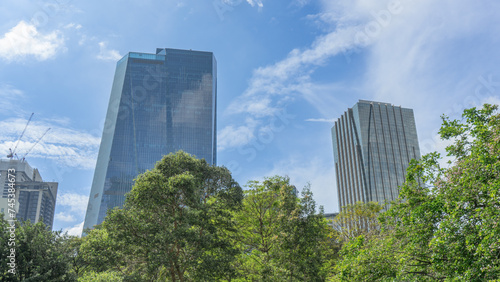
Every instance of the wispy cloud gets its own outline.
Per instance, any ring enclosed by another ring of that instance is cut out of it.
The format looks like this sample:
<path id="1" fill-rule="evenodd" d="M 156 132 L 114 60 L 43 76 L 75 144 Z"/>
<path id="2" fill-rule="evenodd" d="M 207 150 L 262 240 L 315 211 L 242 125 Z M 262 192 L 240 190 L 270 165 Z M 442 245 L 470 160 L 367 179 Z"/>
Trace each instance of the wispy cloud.
<path id="1" fill-rule="evenodd" d="M 283 59 L 275 63 L 255 69 L 246 90 L 230 104 L 225 114 L 249 117 L 258 126 L 238 125 L 244 128 L 253 129 L 253 136 L 257 136 L 267 123 L 263 122 L 281 109 L 304 101 L 318 111 L 318 118 L 306 120 L 313 122 L 330 122 L 353 104 L 345 105 L 348 96 L 382 101 L 414 109 L 422 152 L 443 151 L 446 144 L 437 138 L 441 114 L 449 112 L 457 114 L 466 108 L 488 101 L 498 101 L 500 96 L 500 72 L 497 71 L 500 59 L 497 55 L 500 41 L 496 35 L 500 32 L 499 3 L 488 2 L 474 3 L 467 1 L 411 1 L 321 0 L 322 8 L 317 15 L 309 15 L 306 19 L 316 24 L 322 33 L 307 47 L 294 49 Z M 332 199 L 329 189 L 334 193 L 334 174 L 331 156 L 324 155 L 314 162 L 299 156 L 275 163 L 273 173 L 295 175 L 298 183 L 309 180 L 323 185 L 316 194 L 315 199 Z M 332 58 L 341 59 L 340 64 L 354 73 L 346 76 L 341 85 L 316 80 L 315 74 L 325 66 L 331 67 Z M 227 142 L 226 147 L 242 145 L 246 139 L 242 138 L 237 142 Z M 236 130 L 236 126 L 228 125 L 224 130 Z M 321 170 L 321 176 L 314 173 Z M 478 88 L 482 94 L 477 96 Z"/>
<path id="2" fill-rule="evenodd" d="M 69 29 L 73 29 L 78 30 L 82 28 L 82 26 L 83 25 L 74 23 L 70 23 L 66 25 L 65 24 L 64 28 Z"/>
<path id="3" fill-rule="evenodd" d="M 319 37 L 307 48 L 302 50 L 298 49 L 292 50 L 286 58 L 274 64 L 256 69 L 253 74 L 248 87 L 243 94 L 234 100 L 226 110 L 226 114 L 232 115 L 237 114 L 242 114 L 252 118 L 246 120 L 261 120 L 273 116 L 290 102 L 297 98 L 304 99 L 320 107 L 325 107 L 325 99 L 331 100 L 329 96 L 320 97 L 311 90 L 314 88 L 325 88 L 324 86 L 312 85 L 311 80 L 311 75 L 317 67 L 323 66 L 330 57 L 337 55 L 347 49 L 365 43 L 360 43 L 356 42 L 355 37 L 356 32 L 360 30 L 358 26 L 341 28 Z M 257 135 L 256 131 L 263 130 L 257 125 L 253 130 L 252 134 Z M 231 130 L 231 126 L 220 131 L 222 132 Z M 241 143 L 235 144 L 233 145 L 242 145 Z M 247 125 L 246 128 L 253 128 Z M 325 114 L 328 109 L 324 109 Z"/>
<path id="4" fill-rule="evenodd" d="M 117 50 L 107 48 L 107 43 L 103 41 L 102 41 L 98 43 L 100 50 L 99 54 L 97 56 L 98 59 L 106 61 L 117 61 L 122 57 Z"/>
<path id="5" fill-rule="evenodd" d="M 11 85 L 7 84 L 4 84 L 0 83 L 0 111 L 3 112 L 17 112 L 19 108 L 19 106 L 22 102 L 25 97 L 24 93 L 21 90 L 17 89 Z"/>
<path id="6" fill-rule="evenodd" d="M 43 34 L 38 31 L 36 26 L 21 20 L 18 24 L 0 38 L 0 58 L 1 58 L 9 62 L 11 61 L 22 60 L 32 56 L 41 61 L 55 57 L 58 51 L 64 50 L 64 39 L 60 31 L 54 31 L 47 34 Z"/>
<path id="7" fill-rule="evenodd" d="M 56 119 L 53 123 L 51 120 L 37 121 L 32 121 L 27 129 L 16 150 L 18 157 L 22 157 L 32 148 L 29 153 L 29 157 L 42 158 L 51 159 L 62 165 L 80 169 L 93 169 L 97 158 L 97 154 L 100 143 L 100 138 L 88 133 L 76 130 L 70 129 L 66 126 L 60 125 L 61 119 Z M 13 148 L 16 141 L 26 125 L 26 120 L 19 118 L 6 119 L 0 122 L 0 128 L 2 128 L 0 135 L 0 152 L 8 153 L 9 148 Z M 48 128 L 52 128 L 35 147 L 34 144 L 41 137 Z"/>
<path id="8" fill-rule="evenodd" d="M 319 111 L 323 117 L 331 116 L 331 108 L 338 104 L 337 93 L 353 93 L 361 98 L 379 100 L 415 109 L 417 119 L 429 124 L 438 121 L 443 106 L 455 102 L 457 97 L 463 100 L 474 91 L 478 75 L 493 70 L 499 61 L 494 54 L 499 42 L 494 35 L 499 31 L 500 21 L 494 11 L 500 10 L 500 3 L 475 5 L 466 1 L 445 1 L 437 4 L 432 1 L 349 1 L 345 0 L 335 1 L 323 0 L 323 10 L 316 15 L 310 15 L 308 19 L 320 22 L 327 27 L 324 34 L 319 36 L 307 48 L 291 50 L 286 58 L 274 64 L 258 68 L 254 72 L 247 88 L 226 110 L 227 115 L 242 114 L 258 121 L 273 115 L 292 101 L 305 100 Z M 330 57 L 343 56 L 348 64 L 360 50 L 369 50 L 365 66 L 360 66 L 360 75 L 355 84 L 325 85 L 314 81 L 314 73 L 320 68 L 328 64 Z M 475 39 L 487 42 L 482 53 L 475 51 L 472 43 Z M 254 135 L 261 129 L 258 125 L 254 130 Z"/>
<path id="9" fill-rule="evenodd" d="M 309 118 L 311 119 L 306 119 L 306 121 L 311 122 L 319 122 L 332 123 L 332 125 L 335 121 L 335 119 L 331 119 L 319 118 Z"/>
<path id="10" fill-rule="evenodd" d="M 260 8 L 264 7 L 263 6 L 263 1 L 261 0 L 246 0 L 252 7 L 255 6 L 259 7 Z"/>
<path id="11" fill-rule="evenodd" d="M 388 102 L 414 109 L 419 137 L 422 144 L 429 144 L 428 140 L 433 140 L 441 122 L 439 116 L 444 113 L 459 114 L 466 108 L 474 106 L 487 96 L 500 96 L 500 73 L 495 71 L 500 63 L 500 59 L 496 56 L 500 42 L 495 35 L 500 31 L 500 21 L 496 11 L 500 10 L 500 3 L 494 2 L 475 4 L 468 1 L 436 1 L 400 1 L 401 12 L 396 15 L 387 16 L 387 5 L 372 6 L 372 0 L 369 5 L 362 1 L 351 1 L 358 4 L 349 7 L 353 13 L 362 14 L 367 24 L 380 27 L 377 37 L 370 46 L 361 86 L 371 99 Z M 482 81 L 490 79 L 488 74 L 493 74 L 493 83 L 487 89 Z M 441 150 L 440 142 L 433 142 L 435 146 L 429 150 Z M 481 95 L 477 95 L 476 89 L 482 86 Z M 356 57 L 356 50 L 350 54 Z"/>

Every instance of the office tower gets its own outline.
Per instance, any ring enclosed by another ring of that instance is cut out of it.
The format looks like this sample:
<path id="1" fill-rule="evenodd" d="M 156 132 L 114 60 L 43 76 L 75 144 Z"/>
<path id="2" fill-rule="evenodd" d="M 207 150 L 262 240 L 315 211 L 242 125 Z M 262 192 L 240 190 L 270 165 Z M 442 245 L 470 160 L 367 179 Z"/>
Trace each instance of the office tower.
<path id="1" fill-rule="evenodd" d="M 0 211 L 4 214 L 4 218 L 8 220 L 16 219 L 22 222 L 27 220 L 36 223 L 42 220 L 50 229 L 52 228 L 58 187 L 58 183 L 54 182 L 44 182 L 38 170 L 33 168 L 24 160 L 18 160 L 10 159 L 8 160 L 0 160 L 0 182 L 3 188 L 2 196 L 0 200 Z M 14 182 L 15 192 L 10 189 Z M 9 202 L 9 199 L 16 199 L 13 201 Z M 15 196 L 8 196 L 12 194 Z"/>
<path id="2" fill-rule="evenodd" d="M 364 202 L 374 201 L 383 204 L 397 198 L 399 191 L 398 187 L 404 182 L 407 168 L 411 159 L 420 159 L 420 154 L 414 117 L 413 110 L 396 106 L 386 103 L 361 100 L 350 108 L 337 120 L 332 128 L 333 147 L 338 194 L 340 208 L 349 204 L 353 204 L 359 201 Z"/>
<path id="3" fill-rule="evenodd" d="M 107 210 L 124 205 L 125 194 L 131 190 L 134 178 L 154 166 L 164 155 L 181 150 L 194 155 L 198 158 L 203 158 L 210 164 L 216 164 L 216 94 L 217 80 L 216 61 L 213 53 L 196 51 L 158 48 L 155 54 L 130 52 L 117 62 L 115 75 L 90 195 L 85 221 L 84 228 L 91 228 L 104 220 Z"/>

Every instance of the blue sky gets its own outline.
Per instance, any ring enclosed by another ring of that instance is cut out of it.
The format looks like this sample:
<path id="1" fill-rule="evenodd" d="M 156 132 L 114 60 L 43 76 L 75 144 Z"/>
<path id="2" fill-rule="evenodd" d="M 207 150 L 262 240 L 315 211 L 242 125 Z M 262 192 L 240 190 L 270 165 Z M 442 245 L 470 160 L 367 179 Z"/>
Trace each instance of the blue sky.
<path id="1" fill-rule="evenodd" d="M 17 151 L 22 156 L 48 127 L 52 129 L 27 157 L 28 163 L 39 169 L 45 181 L 59 181 L 59 188 L 54 229 L 79 235 L 84 217 L 113 78 L 116 61 L 129 51 L 153 53 L 157 47 L 213 51 L 218 62 L 218 164 L 229 167 L 240 184 L 274 174 L 288 175 L 299 189 L 309 182 L 318 204 L 324 206 L 326 212 L 338 211 L 330 130 L 335 119 L 360 99 L 376 100 L 414 109 L 421 152 L 442 151 L 445 145 L 437 139 L 441 113 L 457 118 L 463 109 L 485 103 L 500 103 L 500 3 L 496 1 L 459 1 L 305 0 L 279 1 L 253 0 L 156 0 L 94 1 L 56 0 L 43 1 L 3 1 L 0 6 L 0 153 L 6 155 L 23 129 L 31 113 L 35 115 Z"/>

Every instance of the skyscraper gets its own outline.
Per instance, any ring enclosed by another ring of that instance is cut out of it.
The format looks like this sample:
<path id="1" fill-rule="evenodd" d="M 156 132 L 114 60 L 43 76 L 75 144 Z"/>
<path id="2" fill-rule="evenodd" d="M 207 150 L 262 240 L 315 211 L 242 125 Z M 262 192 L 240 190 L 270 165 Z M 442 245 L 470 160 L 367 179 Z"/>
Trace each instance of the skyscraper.
<path id="1" fill-rule="evenodd" d="M 38 170 L 33 168 L 24 160 L 8 159 L 10 160 L 0 160 L 0 181 L 3 191 L 0 201 L 0 211 L 3 213 L 6 220 L 12 220 L 16 219 L 22 222 L 23 221 L 29 220 L 33 223 L 38 223 L 41 219 L 51 230 L 53 223 L 58 186 L 58 182 L 44 182 Z M 10 189 L 14 183 L 15 191 Z M 13 197 L 8 195 L 13 193 Z"/>
<path id="2" fill-rule="evenodd" d="M 84 228 L 90 228 L 103 221 L 107 210 L 124 204 L 125 194 L 131 190 L 134 178 L 154 166 L 164 155 L 181 150 L 194 155 L 198 158 L 203 158 L 210 164 L 216 164 L 216 114 L 217 70 L 215 56 L 210 52 L 158 48 L 155 54 L 139 53 L 131 52 L 118 61 L 113 84 L 93 181 L 85 220 Z"/>
<path id="3" fill-rule="evenodd" d="M 359 201 L 364 202 L 374 201 L 382 204 L 386 201 L 397 199 L 399 191 L 398 187 L 404 182 L 407 168 L 411 159 L 420 159 L 420 154 L 413 110 L 396 106 L 386 103 L 360 100 L 353 107 L 348 109 L 335 123 L 332 129 L 333 148 L 339 203 L 340 207 L 355 203 Z"/>

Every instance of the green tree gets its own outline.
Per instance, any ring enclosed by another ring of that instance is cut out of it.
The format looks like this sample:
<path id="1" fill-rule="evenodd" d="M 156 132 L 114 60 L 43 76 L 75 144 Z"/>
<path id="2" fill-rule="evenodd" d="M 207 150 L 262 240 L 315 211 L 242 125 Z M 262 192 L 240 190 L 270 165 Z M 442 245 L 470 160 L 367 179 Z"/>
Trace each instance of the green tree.
<path id="1" fill-rule="evenodd" d="M 399 262 L 402 256 L 399 250 L 397 240 L 389 233 L 383 233 L 379 234 L 362 234 L 345 242 L 340 252 L 340 260 L 337 261 L 333 269 L 334 275 L 330 277 L 330 281 L 415 281 L 406 277 L 400 277 Z"/>
<path id="2" fill-rule="evenodd" d="M 473 281 L 485 281 L 500 278 L 500 226 L 498 221 L 500 214 L 500 119 L 496 106 L 485 104 L 482 109 L 473 108 L 464 111 L 463 120 L 452 120 L 443 116 L 443 124 L 440 130 L 441 137 L 452 142 L 447 148 L 448 156 L 455 158 L 448 168 L 442 168 L 439 164 L 439 154 L 433 153 L 426 155 L 419 161 L 412 161 L 405 184 L 401 188 L 400 199 L 388 212 L 384 223 L 395 231 L 395 236 L 401 243 L 401 250 L 405 255 L 400 269 L 403 274 L 440 280 Z"/>
<path id="3" fill-rule="evenodd" d="M 87 272 L 82 276 L 78 278 L 78 282 L 122 282 L 123 278 L 121 274 L 117 272 L 108 271 L 104 272 L 98 272 L 91 271 Z"/>
<path id="4" fill-rule="evenodd" d="M 360 202 L 342 207 L 342 211 L 334 218 L 333 223 L 334 228 L 337 230 L 342 241 L 348 241 L 362 235 L 372 235 L 377 234 L 380 230 L 380 226 L 378 219 L 379 214 L 382 209 L 382 206 L 375 202 L 370 202 L 366 203 Z"/>
<path id="5" fill-rule="evenodd" d="M 236 213 L 235 217 L 237 224 L 238 234 L 237 243 L 242 252 L 239 258 L 237 268 L 241 276 L 251 280 L 271 279 L 276 276 L 275 269 L 277 268 L 274 264 L 273 255 L 277 242 L 277 235 L 279 231 L 278 207 L 279 183 L 283 184 L 283 190 L 289 190 L 292 188 L 283 179 L 277 178 L 267 180 L 263 183 L 256 181 L 250 181 L 246 186 L 251 189 L 246 190 L 242 209 Z"/>
<path id="6" fill-rule="evenodd" d="M 128 262 L 124 254 L 124 250 L 127 248 L 122 241 L 115 240 L 109 236 L 108 230 L 98 225 L 94 230 L 88 231 L 86 236 L 83 238 L 78 251 L 77 260 L 79 260 L 75 264 L 79 269 L 78 273 L 81 274 L 89 272 L 96 273 L 111 271 L 115 271 L 120 273 L 124 273 L 127 267 Z"/>
<path id="7" fill-rule="evenodd" d="M 485 104 L 482 109 L 465 109 L 462 120 L 451 120 L 445 116 L 440 131 L 441 138 L 452 142 L 447 148 L 448 156 L 453 158 L 446 169 L 440 166 L 440 155 L 436 153 L 427 154 L 419 160 L 412 160 L 408 169 L 406 182 L 401 186 L 398 200 L 391 204 L 390 209 L 379 217 L 382 228 L 381 233 L 374 236 L 361 235 L 352 239 L 343 247 L 340 260 L 336 266 L 336 280 L 348 281 L 486 281 L 498 279 L 500 275 L 500 227 L 498 221 L 500 215 L 500 117 L 495 106 Z"/>
<path id="8" fill-rule="evenodd" d="M 328 273 L 327 268 L 324 267 L 332 257 L 336 255 L 338 245 L 329 236 L 332 230 L 327 224 L 327 220 L 324 217 L 322 207 L 319 214 L 316 211 L 316 205 L 309 184 L 302 189 L 300 201 L 296 203 L 293 209 L 288 213 L 289 208 L 284 208 L 280 210 L 280 228 L 278 260 L 284 269 L 286 269 L 286 277 L 288 281 L 324 281 Z M 286 207 L 285 201 L 281 206 Z"/>
<path id="9" fill-rule="evenodd" d="M 242 209 L 235 214 L 239 231 L 234 244 L 240 248 L 241 253 L 235 266 L 240 276 L 240 280 L 257 281 L 278 281 L 283 280 L 298 281 L 311 281 L 324 280 L 325 273 L 323 269 L 326 254 L 321 247 L 325 245 L 328 239 L 328 227 L 322 214 L 316 214 L 315 205 L 310 189 L 306 187 L 303 192 L 301 200 L 296 195 L 296 187 L 290 184 L 288 177 L 275 176 L 266 179 L 262 182 L 252 181 L 246 186 L 251 189 L 246 190 Z"/>
<path id="10" fill-rule="evenodd" d="M 390 277 L 391 279 L 396 277 L 397 271 L 396 249 L 392 238 L 386 234 L 380 234 L 381 226 L 378 220 L 382 206 L 375 202 L 357 202 L 355 204 L 344 206 L 341 211 L 335 218 L 333 223 L 338 239 L 342 244 L 339 260 L 335 262 L 330 279 L 334 281 L 383 281 L 384 278 Z"/>
<path id="11" fill-rule="evenodd" d="M 2 231 L 0 236 L 2 265 L 0 265 L 1 281 L 76 281 L 76 275 L 72 269 L 72 261 L 75 254 L 71 246 L 72 237 L 62 233 L 61 231 L 53 232 L 47 228 L 43 222 L 39 222 L 34 224 L 29 221 L 23 222 L 22 225 L 16 222 L 15 227 L 15 244 L 8 247 L 8 239 L 11 233 L 7 228 L 11 226 L 4 220 L 2 215 L 1 223 L 2 227 Z M 16 270 L 14 274 L 8 272 L 10 268 L 5 259 L 10 253 L 10 249 L 15 249 L 15 256 Z"/>
<path id="12" fill-rule="evenodd" d="M 112 270 L 122 273 L 126 277 L 142 280 L 169 279 L 173 281 L 200 280 L 210 280 L 230 278 L 232 274 L 230 265 L 238 251 L 228 241 L 226 233 L 235 231 L 231 213 L 240 207 L 243 195 L 240 186 L 235 182 L 226 168 L 207 165 L 206 160 L 198 160 L 183 151 L 165 156 L 152 170 L 139 176 L 127 197 L 123 209 L 115 209 L 108 214 L 101 227 L 91 231 L 80 249 L 82 255 L 94 271 Z M 105 266 L 101 267 L 91 261 L 100 258 Z"/>
<path id="13" fill-rule="evenodd" d="M 8 264 L 10 260 L 9 256 L 12 256 L 10 250 L 15 248 L 15 241 L 13 241 L 15 238 L 15 231 L 12 227 L 4 218 L 4 214 L 0 212 L 0 231 L 1 229 L 0 237 L 0 281 L 7 281 L 8 277 L 12 277 L 15 276 L 9 273 L 9 269 L 11 269 Z M 11 231 L 13 231 L 13 237 L 11 240 Z M 14 265 L 11 266 L 14 267 Z"/>

